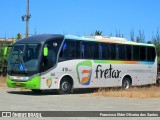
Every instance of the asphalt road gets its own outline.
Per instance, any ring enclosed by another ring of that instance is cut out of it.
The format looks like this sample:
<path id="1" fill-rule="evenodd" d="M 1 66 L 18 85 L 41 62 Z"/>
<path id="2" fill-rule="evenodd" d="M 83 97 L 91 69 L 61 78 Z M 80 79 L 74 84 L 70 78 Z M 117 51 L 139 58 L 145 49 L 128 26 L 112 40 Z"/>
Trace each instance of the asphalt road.
<path id="1" fill-rule="evenodd" d="M 41 94 L 34 94 L 30 91 L 22 91 L 4 88 L 0 90 L 0 111 L 160 111 L 160 99 L 137 99 L 121 98 L 105 97 L 101 97 L 89 96 L 90 92 L 86 94 L 77 92 L 73 94 L 67 95 L 59 95 L 55 93 L 49 92 L 45 92 Z M 85 118 L 83 117 L 79 118 L 75 118 L 71 117 L 73 118 L 64 118 L 65 120 L 68 119 L 75 119 L 77 120 L 82 119 L 87 120 L 92 119 L 98 120 L 101 118 Z M 157 120 L 160 118 L 137 118 L 136 119 L 144 120 L 157 119 Z M 51 118 L 34 118 L 35 120 L 37 119 L 44 120 L 49 119 L 53 119 Z M 106 118 L 109 119 L 120 119 L 122 118 Z M 107 119 L 104 117 L 100 119 Z M 134 120 L 136 118 L 129 118 Z M 16 120 L 18 119 L 16 118 L 12 118 Z M 62 119 L 60 118 L 54 118 L 57 119 Z M 127 119 L 128 118 L 124 118 L 122 119 Z"/>

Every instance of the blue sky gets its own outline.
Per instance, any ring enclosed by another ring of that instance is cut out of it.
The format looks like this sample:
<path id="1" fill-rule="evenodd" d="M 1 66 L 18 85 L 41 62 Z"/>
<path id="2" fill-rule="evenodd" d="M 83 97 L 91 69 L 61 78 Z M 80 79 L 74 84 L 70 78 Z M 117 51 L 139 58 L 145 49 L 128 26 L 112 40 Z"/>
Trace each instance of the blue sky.
<path id="1" fill-rule="evenodd" d="M 139 29 L 144 30 L 146 41 L 151 40 L 152 35 L 156 35 L 157 27 L 160 27 L 160 0 L 30 0 L 30 10 L 31 18 L 29 24 L 29 33 L 34 35 L 36 31 L 37 34 L 49 33 L 64 34 L 71 34 L 81 36 L 85 35 L 89 35 L 97 30 L 103 31 L 103 35 L 108 35 L 111 33 L 115 36 L 116 31 L 120 31 L 128 40 L 131 32 L 132 28 L 137 36 Z M 25 34 L 25 22 L 22 22 L 21 17 L 23 15 L 26 13 L 26 0 L 1 0 L 0 9 L 0 38 L 5 37 L 15 37 L 17 33 Z"/>

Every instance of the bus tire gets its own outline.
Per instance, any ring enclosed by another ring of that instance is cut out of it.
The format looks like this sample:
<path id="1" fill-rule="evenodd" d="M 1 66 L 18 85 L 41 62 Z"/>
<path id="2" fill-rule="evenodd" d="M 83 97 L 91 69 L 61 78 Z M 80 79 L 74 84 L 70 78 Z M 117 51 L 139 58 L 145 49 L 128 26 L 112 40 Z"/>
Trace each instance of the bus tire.
<path id="1" fill-rule="evenodd" d="M 159 87 L 160 83 L 160 79 L 157 79 L 156 82 L 156 83 Z"/>
<path id="2" fill-rule="evenodd" d="M 5 77 L 6 77 L 7 73 L 2 73 L 2 76 Z"/>
<path id="3" fill-rule="evenodd" d="M 42 92 L 42 90 L 32 89 L 31 89 L 33 93 L 34 93 L 38 94 Z"/>
<path id="4" fill-rule="evenodd" d="M 64 77 L 60 83 L 59 95 L 60 94 L 67 94 L 71 93 L 72 87 L 71 83 L 66 79 L 68 77 Z"/>
<path id="5" fill-rule="evenodd" d="M 126 89 L 125 90 L 130 88 L 131 84 L 131 82 L 130 78 L 126 77 L 124 77 L 122 81 L 122 89 Z"/>

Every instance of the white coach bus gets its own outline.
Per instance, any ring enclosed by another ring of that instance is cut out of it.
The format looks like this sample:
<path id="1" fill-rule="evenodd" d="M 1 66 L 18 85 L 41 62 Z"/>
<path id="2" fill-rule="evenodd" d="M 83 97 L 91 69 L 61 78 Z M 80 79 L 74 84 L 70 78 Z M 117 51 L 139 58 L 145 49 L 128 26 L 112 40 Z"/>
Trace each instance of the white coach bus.
<path id="1" fill-rule="evenodd" d="M 16 42 L 12 47 L 9 58 L 8 62 L 7 73 L 8 73 L 7 82 L 8 87 L 15 88 L 25 88 L 30 89 L 35 92 L 39 92 L 42 90 L 54 89 L 58 89 L 60 94 L 67 94 L 73 91 L 73 89 L 80 88 L 88 88 L 111 87 L 121 87 L 127 90 L 130 86 L 134 86 L 152 84 L 156 83 L 157 69 L 157 59 L 155 46 L 152 44 L 148 44 L 132 42 L 128 41 L 123 38 L 110 37 L 96 36 L 80 37 L 69 35 L 52 35 L 38 35 L 25 38 Z"/>

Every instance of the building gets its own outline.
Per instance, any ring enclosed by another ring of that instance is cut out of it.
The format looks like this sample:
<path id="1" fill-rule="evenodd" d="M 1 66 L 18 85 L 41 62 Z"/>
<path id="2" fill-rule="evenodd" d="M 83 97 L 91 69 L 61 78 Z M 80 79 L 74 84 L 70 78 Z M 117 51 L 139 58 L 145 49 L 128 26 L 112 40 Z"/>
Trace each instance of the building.
<path id="1" fill-rule="evenodd" d="M 15 42 L 15 38 L 0 38 L 0 43 L 5 44 L 13 44 Z"/>

